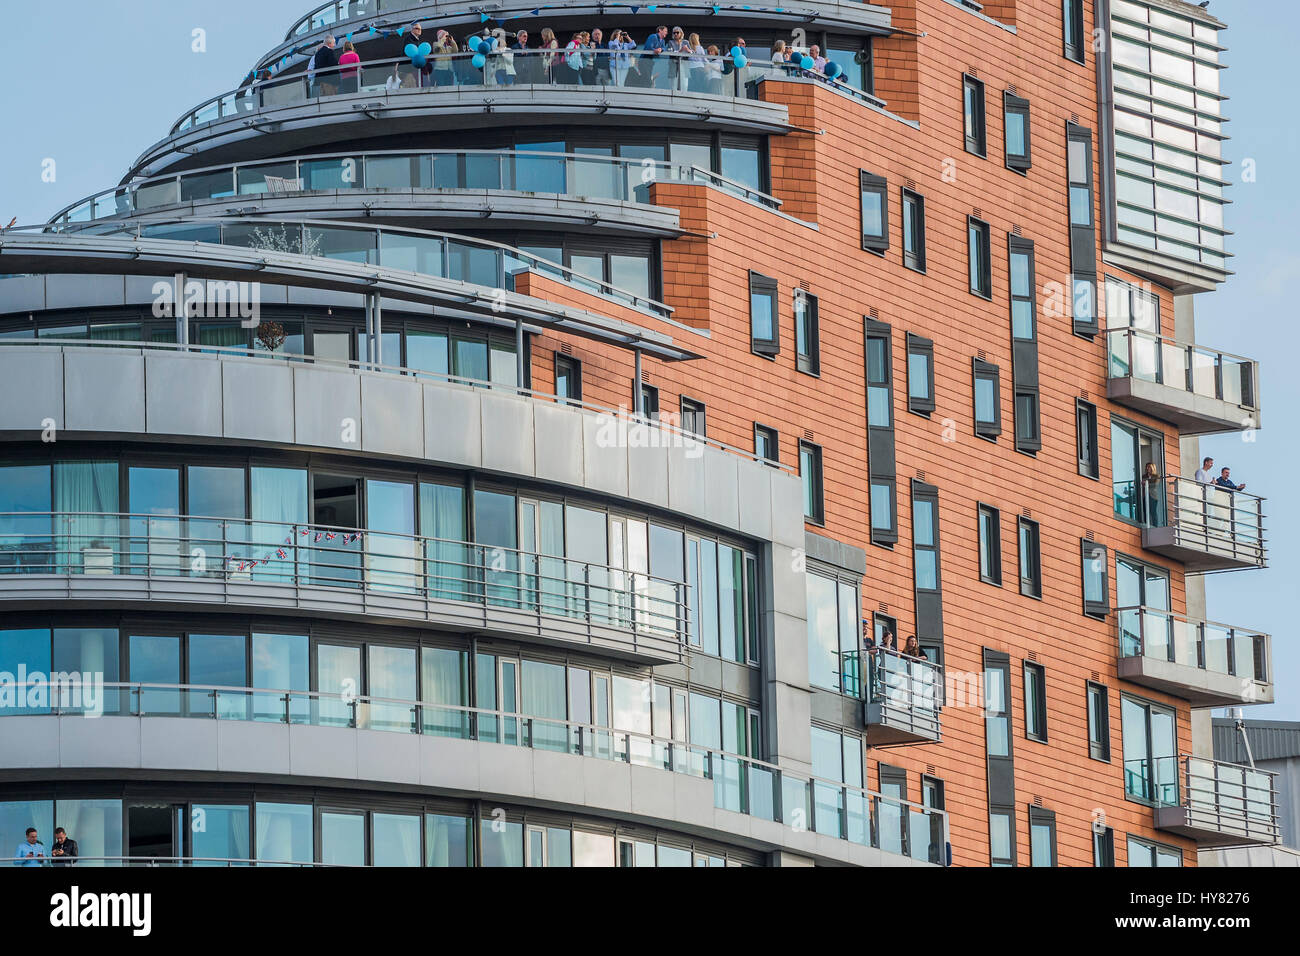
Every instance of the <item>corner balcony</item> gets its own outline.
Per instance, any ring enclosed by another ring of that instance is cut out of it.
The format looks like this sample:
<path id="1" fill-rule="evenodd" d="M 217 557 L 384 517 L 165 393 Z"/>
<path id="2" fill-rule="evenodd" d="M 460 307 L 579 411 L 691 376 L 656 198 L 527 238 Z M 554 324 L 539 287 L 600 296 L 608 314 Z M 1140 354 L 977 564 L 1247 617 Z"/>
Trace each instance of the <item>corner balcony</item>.
<path id="1" fill-rule="evenodd" d="M 1180 477 L 1165 477 L 1155 493 L 1156 499 L 1146 508 L 1151 520 L 1142 530 L 1142 547 L 1183 563 L 1188 574 L 1265 567 L 1267 563 L 1264 527 L 1263 499 L 1245 492 L 1230 490 Z"/>
<path id="2" fill-rule="evenodd" d="M 775 211 L 782 203 L 773 197 L 715 173 L 685 164 L 524 150 L 428 150 L 416 152 L 383 151 L 308 155 L 213 167 L 134 181 L 102 192 L 69 206 L 50 219 L 50 229 L 69 233 L 111 221 L 146 216 L 251 216 L 410 220 L 422 226 L 444 222 L 462 225 L 528 228 L 597 228 L 668 237 L 680 234 L 676 211 L 650 204 L 650 186 L 656 182 L 699 183 Z"/>
<path id="3" fill-rule="evenodd" d="M 1187 700 L 1195 707 L 1218 707 L 1274 702 L 1274 691 L 1271 663 L 1271 638 L 1267 634 L 1194 619 L 1165 610 L 1143 607 L 1126 607 L 1115 610 L 1119 644 L 1118 674 L 1121 679 Z"/>
<path id="4" fill-rule="evenodd" d="M 689 586 L 626 570 L 484 544 L 368 530 L 221 518 L 150 514 L 0 513 L 0 603 L 10 609 L 115 605 L 143 609 L 246 609 L 408 624 L 412 622 L 569 648 L 581 648 L 642 664 L 683 663 Z"/>
<path id="5" fill-rule="evenodd" d="M 1126 793 L 1153 805 L 1155 827 L 1192 839 L 1203 847 L 1221 847 L 1277 844 L 1280 839 L 1275 773 L 1184 754 L 1176 756 L 1125 761 Z"/>
<path id="6" fill-rule="evenodd" d="M 943 671 L 938 665 L 882 648 L 869 654 L 869 685 L 864 710 L 868 746 L 935 743 L 941 740 L 940 705 L 943 688 Z"/>
<path id="7" fill-rule="evenodd" d="M 660 825 L 679 825 L 768 848 L 786 848 L 832 862 L 877 865 L 948 865 L 948 820 L 945 812 L 861 788 L 790 771 L 768 762 L 701 743 L 658 737 L 611 727 L 466 706 L 303 690 L 128 682 L 42 684 L 34 680 L 23 684 L 22 704 L 0 711 L 0 765 L 36 773 L 122 767 L 136 770 L 271 774 L 376 785 L 391 784 L 583 808 Z"/>
<path id="8" fill-rule="evenodd" d="M 1178 343 L 1165 336 L 1130 328 L 1108 330 L 1108 397 L 1119 404 L 1176 425 L 1182 435 L 1198 435 L 1241 431 L 1260 427 L 1258 362 L 1194 345 Z"/>

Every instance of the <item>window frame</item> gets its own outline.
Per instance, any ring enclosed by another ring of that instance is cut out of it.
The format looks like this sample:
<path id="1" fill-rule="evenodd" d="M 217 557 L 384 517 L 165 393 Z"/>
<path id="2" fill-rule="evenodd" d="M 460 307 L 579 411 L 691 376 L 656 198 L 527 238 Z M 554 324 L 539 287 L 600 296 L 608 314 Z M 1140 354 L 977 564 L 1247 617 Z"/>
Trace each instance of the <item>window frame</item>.
<path id="1" fill-rule="evenodd" d="M 780 463 L 779 431 L 773 427 L 754 422 L 754 450 L 756 460 L 776 464 Z M 759 454 L 759 444 L 758 439 L 760 432 L 770 437 L 770 444 L 775 456 L 771 458 L 764 457 Z"/>
<path id="2" fill-rule="evenodd" d="M 780 354 L 779 286 L 777 280 L 750 269 L 748 275 L 749 279 L 750 313 L 750 341 L 752 353 L 771 360 Z M 759 337 L 755 333 L 754 299 L 758 296 L 764 296 L 770 299 L 772 314 L 772 334 L 770 338 Z"/>
<path id="3" fill-rule="evenodd" d="M 934 342 L 930 339 L 908 332 L 906 335 L 905 346 L 907 378 L 907 403 L 909 412 L 929 417 L 937 408 L 935 389 Z M 927 360 L 926 384 L 928 393 L 928 399 L 912 396 L 912 364 L 911 359 L 913 355 L 924 355 Z"/>
<path id="4" fill-rule="evenodd" d="M 1095 481 L 1100 481 L 1100 457 L 1098 451 L 1099 429 L 1099 413 L 1097 405 L 1080 397 L 1076 401 L 1076 442 L 1078 474 Z M 1085 437 L 1087 437 L 1091 452 L 1090 456 L 1085 456 Z"/>
<path id="5" fill-rule="evenodd" d="M 1004 91 L 1004 151 L 1006 168 L 1025 176 L 1032 167 L 1030 120 L 1030 101 L 1008 91 Z M 1006 116 L 1019 115 L 1023 118 L 1024 141 L 1024 153 L 1014 155 L 1010 150 Z"/>
<path id="6" fill-rule="evenodd" d="M 1096 234 L 1097 207 L 1095 178 L 1093 169 L 1094 155 L 1092 130 L 1074 122 L 1066 122 L 1067 155 L 1067 221 L 1070 239 L 1070 264 L 1069 285 L 1072 329 L 1073 333 L 1090 341 L 1100 332 L 1097 275 Z M 1078 223 L 1074 221 L 1075 189 L 1087 190 L 1088 223 Z M 1075 145 L 1080 143 L 1083 150 L 1083 179 L 1076 179 L 1071 171 L 1072 163 L 1070 154 Z M 1089 300 L 1090 312 L 1081 318 L 1079 307 L 1081 289 Z"/>
<path id="7" fill-rule="evenodd" d="M 1109 689 L 1106 685 L 1090 680 L 1085 683 L 1089 755 L 1090 759 L 1107 763 L 1111 763 L 1110 722 L 1110 710 Z M 1099 712 L 1094 710 L 1093 701 L 1098 699 L 1102 705 Z"/>
<path id="8" fill-rule="evenodd" d="M 925 196 L 919 192 L 903 187 L 900 196 L 900 217 L 902 225 L 902 260 L 904 267 L 922 274 L 926 273 L 925 229 Z M 912 218 L 909 214 L 909 204 L 915 212 L 915 252 L 909 252 L 907 241 Z"/>
<path id="9" fill-rule="evenodd" d="M 987 112 L 984 82 L 965 72 L 962 76 L 963 119 L 964 150 L 981 158 L 987 158 Z M 967 110 L 967 92 L 972 92 L 971 109 Z"/>
<path id="10" fill-rule="evenodd" d="M 1056 867 L 1058 863 L 1056 819 L 1054 812 L 1031 804 L 1028 815 L 1029 825 L 1029 836 L 1031 859 L 1031 866 L 1043 866 Z M 1050 841 L 1049 846 L 1050 860 L 1045 863 L 1040 863 L 1034 859 L 1034 827 L 1044 827 L 1048 830 Z"/>
<path id="11" fill-rule="evenodd" d="M 1083 538 L 1081 542 L 1081 573 L 1082 611 L 1084 615 L 1102 620 L 1109 616 L 1111 610 L 1109 598 L 1110 591 L 1109 552 L 1105 545 Z M 1098 602 L 1090 602 L 1087 597 L 1087 578 L 1090 568 L 1099 558 L 1101 566 L 1101 586 L 1102 600 Z"/>
<path id="12" fill-rule="evenodd" d="M 1062 0 L 1062 25 L 1063 57 L 1078 64 L 1086 64 L 1086 55 L 1084 47 L 1085 23 L 1083 0 Z M 1075 43 L 1070 42 L 1071 27 L 1077 39 Z"/>
<path id="13" fill-rule="evenodd" d="M 898 517 L 894 398 L 895 392 L 892 351 L 892 327 L 864 316 L 864 337 L 863 348 L 867 415 L 868 485 L 869 526 L 872 544 L 892 548 L 898 541 Z M 888 493 L 888 527 L 882 528 L 877 525 L 879 510 L 875 506 L 873 495 L 877 487 Z M 873 390 L 883 393 L 887 423 L 872 424 Z M 872 380 L 872 348 L 879 350 L 882 379 Z"/>
<path id="14" fill-rule="evenodd" d="M 888 185 L 886 178 L 860 169 L 859 178 L 860 202 L 859 206 L 861 247 L 865 251 L 883 256 L 889 248 L 889 218 Z M 869 193 L 879 195 L 881 211 L 881 235 L 868 234 L 866 230 L 865 198 Z"/>
<path id="15" fill-rule="evenodd" d="M 1159 866 L 1159 856 L 1161 852 L 1177 856 L 1179 869 L 1183 866 L 1183 852 L 1181 848 L 1162 843 L 1137 835 L 1129 833 L 1126 836 L 1126 855 L 1130 858 L 1125 861 L 1132 868 L 1131 857 L 1132 844 L 1136 843 L 1150 850 L 1153 858 L 1153 868 Z"/>
<path id="16" fill-rule="evenodd" d="M 1041 526 L 1038 522 L 1020 515 L 1017 522 L 1018 554 L 1018 565 L 1020 580 L 1020 595 L 1042 601 L 1041 534 Z M 1030 574 L 1026 576 L 1026 559 L 1031 560 Z M 1031 532 L 1028 547 L 1026 541 L 1026 532 Z"/>
<path id="17" fill-rule="evenodd" d="M 682 432 L 691 434 L 702 439 L 707 437 L 707 407 L 704 402 L 683 394 L 679 396 L 679 414 L 678 427 Z M 688 411 L 688 407 L 692 415 L 698 414 L 701 427 L 697 430 L 687 427 L 686 422 Z"/>
<path id="18" fill-rule="evenodd" d="M 582 400 L 582 363 L 579 359 L 557 350 L 554 352 L 553 383 L 558 397 L 566 404 L 580 404 Z M 571 384 L 570 389 L 573 394 L 566 396 L 558 396 L 558 383 L 561 377 L 560 373 L 563 366 L 568 366 L 567 376 Z"/>
<path id="19" fill-rule="evenodd" d="M 812 515 L 807 514 L 805 509 L 804 520 L 819 525 L 824 525 L 825 519 L 823 454 L 823 447 L 805 439 L 799 439 L 799 472 L 801 480 L 805 478 L 804 471 L 804 455 L 806 450 L 811 453 L 810 463 L 814 471 L 811 477 L 815 479 L 814 509 L 816 513 Z M 805 490 L 805 504 L 807 504 L 807 494 Z"/>
<path id="20" fill-rule="evenodd" d="M 1115 868 L 1114 845 L 1114 829 L 1109 826 L 1099 826 L 1095 821 L 1092 827 L 1093 845 L 1093 868 Z"/>
<path id="21" fill-rule="evenodd" d="M 1040 662 L 1024 660 L 1022 671 L 1022 682 L 1024 714 L 1024 734 L 1026 739 L 1042 743 L 1048 743 L 1048 711 L 1046 697 L 1047 686 L 1045 668 Z"/>
<path id="22" fill-rule="evenodd" d="M 977 506 L 977 529 L 979 577 L 982 582 L 999 587 L 1003 587 L 1000 520 L 1000 510 L 988 504 L 980 503 Z M 985 516 L 990 517 L 991 529 L 989 554 L 991 567 L 986 571 L 984 566 Z"/>
<path id="23" fill-rule="evenodd" d="M 993 288 L 991 262 L 991 235 L 990 226 L 988 222 L 972 215 L 967 217 L 968 267 L 968 290 L 972 295 L 989 301 L 993 300 Z M 979 286 L 970 281 L 972 271 L 976 271 L 976 279 L 980 282 Z M 977 236 L 979 243 L 978 248 L 976 242 Z"/>
<path id="24" fill-rule="evenodd" d="M 977 437 L 996 442 L 1001 430 L 1000 385 L 1000 371 L 999 366 L 976 357 L 972 361 L 973 407 L 974 431 Z M 993 422 L 982 422 L 978 416 L 978 390 L 980 381 L 988 381 L 992 383 L 993 391 Z"/>
<path id="25" fill-rule="evenodd" d="M 792 304 L 795 326 L 795 351 L 797 371 L 816 377 L 820 377 L 819 304 L 818 296 L 800 287 L 795 287 L 792 299 Z M 799 351 L 799 337 L 801 321 L 805 324 L 804 337 L 808 347 L 807 352 Z"/>
<path id="26" fill-rule="evenodd" d="M 641 391 L 641 416 L 645 421 L 656 422 L 660 421 L 660 395 L 658 387 L 643 381 L 639 383 Z"/>

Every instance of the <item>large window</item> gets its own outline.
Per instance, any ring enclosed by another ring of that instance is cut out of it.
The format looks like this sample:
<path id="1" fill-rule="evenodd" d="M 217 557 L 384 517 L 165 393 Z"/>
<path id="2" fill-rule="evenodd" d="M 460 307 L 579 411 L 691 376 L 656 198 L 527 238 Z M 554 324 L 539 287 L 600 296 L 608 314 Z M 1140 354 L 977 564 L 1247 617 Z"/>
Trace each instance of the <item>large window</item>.
<path id="1" fill-rule="evenodd" d="M 1121 706 L 1125 791 L 1126 797 L 1141 802 L 1159 805 L 1175 805 L 1178 801 L 1177 739 L 1175 713 L 1171 708 L 1133 696 L 1122 695 Z"/>
<path id="2" fill-rule="evenodd" d="M 968 75 L 963 77 L 964 135 L 965 150 L 982 158 L 987 155 L 985 108 L 985 87 L 982 81 Z"/>
<path id="3" fill-rule="evenodd" d="M 1004 92 L 1005 163 L 1008 168 L 1025 174 L 1031 167 L 1030 132 L 1030 116 L 1029 101 L 1009 92 Z"/>
<path id="4" fill-rule="evenodd" d="M 998 509 L 980 503 L 978 510 L 979 555 L 980 579 L 986 583 L 1002 586 L 1001 563 L 1000 513 Z"/>
<path id="5" fill-rule="evenodd" d="M 1023 670 L 1024 684 L 1025 736 L 1029 739 L 1047 743 L 1047 711 L 1045 670 L 1041 664 L 1025 661 Z"/>
<path id="6" fill-rule="evenodd" d="M 1000 399 L 1000 374 L 997 366 L 975 357 L 972 361 L 973 369 L 974 421 L 975 433 L 979 437 L 995 441 L 1001 430 Z"/>
<path id="7" fill-rule="evenodd" d="M 846 793 L 841 786 L 825 783 L 813 783 L 814 827 L 816 832 L 844 836 L 851 841 L 868 843 L 870 816 L 863 794 L 850 791 Z M 865 784 L 862 738 L 813 725 L 811 731 L 813 776 L 849 787 L 863 788 Z M 882 849 L 886 841 L 882 836 Z"/>
<path id="8" fill-rule="evenodd" d="M 1110 738 L 1109 693 L 1105 685 L 1089 681 L 1086 685 L 1088 717 L 1088 731 L 1089 755 L 1091 759 L 1110 762 Z"/>
<path id="9" fill-rule="evenodd" d="M 884 178 L 864 171 L 860 171 L 861 240 L 863 249 L 883 255 L 889 246 L 888 225 L 888 195 L 887 182 Z"/>
<path id="10" fill-rule="evenodd" d="M 812 375 L 820 375 L 820 355 L 818 301 L 818 297 L 800 288 L 795 290 L 793 305 L 795 325 L 796 355 L 796 366 L 798 371 Z"/>
<path id="11" fill-rule="evenodd" d="M 1182 867 L 1182 851 L 1176 848 L 1146 840 L 1129 834 L 1127 838 L 1128 867 Z"/>
<path id="12" fill-rule="evenodd" d="M 779 335 L 779 321 L 777 301 L 777 281 L 754 272 L 749 272 L 751 343 L 751 350 L 757 354 L 772 358 L 780 352 Z"/>
<path id="13" fill-rule="evenodd" d="M 1040 527 L 1037 522 L 1021 517 L 1018 522 L 1019 538 L 1020 591 L 1022 595 L 1034 598 L 1042 598 Z"/>
<path id="14" fill-rule="evenodd" d="M 810 571 L 806 574 L 807 588 L 807 625 L 810 684 L 832 690 L 858 698 L 862 693 L 862 670 L 860 658 L 860 604 L 856 585 Z"/>
<path id="15" fill-rule="evenodd" d="M 1113 497 L 1113 509 L 1116 516 L 1137 524 L 1158 527 L 1165 525 L 1165 472 L 1163 436 L 1159 433 L 1128 421 L 1111 416 L 1111 450 Z"/>
<path id="16" fill-rule="evenodd" d="M 925 225 L 925 197 L 904 187 L 902 195 L 903 264 L 908 268 L 924 273 L 926 268 Z"/>
<path id="17" fill-rule="evenodd" d="M 809 442 L 801 440 L 799 446 L 800 475 L 803 487 L 804 513 L 806 519 L 819 524 L 824 523 L 824 505 L 822 459 L 822 448 Z"/>
<path id="18" fill-rule="evenodd" d="M 990 254 L 990 232 L 988 223 L 972 217 L 968 217 L 968 246 L 969 288 L 971 293 L 986 299 L 992 299 L 991 259 Z"/>
<path id="19" fill-rule="evenodd" d="M 906 338 L 907 366 L 908 410 L 919 414 L 928 415 L 936 409 L 934 374 L 934 348 L 932 340 L 908 333 Z"/>

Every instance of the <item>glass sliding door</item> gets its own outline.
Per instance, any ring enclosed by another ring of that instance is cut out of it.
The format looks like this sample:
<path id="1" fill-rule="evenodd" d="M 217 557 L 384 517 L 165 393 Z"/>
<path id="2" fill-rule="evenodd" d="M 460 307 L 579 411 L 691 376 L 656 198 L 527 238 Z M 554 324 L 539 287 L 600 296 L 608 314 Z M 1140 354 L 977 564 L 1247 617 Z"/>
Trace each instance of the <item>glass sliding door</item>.
<path id="1" fill-rule="evenodd" d="M 181 638 L 177 635 L 130 635 L 128 643 L 129 682 L 134 683 L 162 685 L 170 685 L 165 687 L 142 687 L 139 691 L 137 704 L 140 715 L 180 715 L 182 711 L 182 696 L 176 685 L 182 684 L 181 657 Z"/>
<path id="2" fill-rule="evenodd" d="M 131 569 L 134 574 L 179 574 L 182 566 L 182 543 L 180 531 L 180 474 L 178 468 L 137 466 L 128 468 L 128 510 L 132 516 L 129 521 Z"/>
<path id="3" fill-rule="evenodd" d="M 116 461 L 88 462 L 55 462 L 53 473 L 54 511 L 60 515 L 62 537 L 58 545 L 60 571 L 64 573 L 110 573 L 121 566 L 121 531 L 119 527 L 119 467 Z M 0 538 L 0 555 L 7 542 Z M 0 511 L 13 510 L 0 503 Z M 0 570 L 5 560 L 0 556 Z"/>
<path id="4" fill-rule="evenodd" d="M 75 627 L 71 628 L 57 628 L 53 630 L 52 672 L 76 675 L 87 681 L 100 678 L 106 685 L 120 681 L 119 660 L 119 631 L 114 628 L 97 628 Z M 101 702 L 103 713 L 112 715 L 130 712 L 126 708 L 129 702 L 120 689 L 105 688 Z M 7 669 L 0 664 L 0 671 Z"/>
<path id="5" fill-rule="evenodd" d="M 12 693 L 14 699 L 0 704 L 0 716 L 46 714 L 50 712 L 48 706 L 29 706 L 28 695 L 36 675 L 49 675 L 51 659 L 51 632 L 48 628 L 0 630 L 0 673 L 5 675 L 4 684 L 9 686 L 6 696 Z M 19 680 L 23 680 L 23 686 L 11 686 Z"/>
<path id="6" fill-rule="evenodd" d="M 360 867 L 366 864 L 365 839 L 365 814 L 361 811 L 342 811 L 322 810 L 320 814 L 320 862 L 328 865 Z"/>
<path id="7" fill-rule="evenodd" d="M 329 644 L 317 644 L 316 649 L 316 690 L 321 696 L 315 700 L 315 718 L 312 722 L 323 726 L 346 727 L 354 726 L 353 704 L 362 691 L 361 647 Z"/>
<path id="8" fill-rule="evenodd" d="M 567 570 L 570 613 L 580 617 L 587 613 L 593 621 L 612 624 L 617 618 L 618 602 L 610 591 L 610 580 L 606 569 L 609 562 L 607 517 L 604 512 L 569 505 L 565 509 Z"/>
<path id="9" fill-rule="evenodd" d="M 649 573 L 654 579 L 648 589 L 649 608 L 648 619 L 645 623 L 647 631 L 665 637 L 676 637 L 679 632 L 679 619 L 684 611 L 679 607 L 677 582 L 685 582 L 684 545 L 684 535 L 682 531 L 651 524 L 650 529 Z"/>
<path id="10" fill-rule="evenodd" d="M 1121 709 L 1126 793 L 1140 800 L 1162 805 L 1172 805 L 1178 802 L 1176 718 L 1172 710 L 1142 699 L 1123 696 Z"/>
<path id="11" fill-rule="evenodd" d="M 415 702 L 418 698 L 416 648 L 393 647 L 371 644 L 367 649 L 368 697 L 388 700 L 370 702 L 366 725 L 369 729 L 415 733 Z"/>
<path id="12" fill-rule="evenodd" d="M 250 848 L 250 811 L 247 805 L 193 804 L 191 808 L 190 842 L 191 846 L 189 855 L 195 858 L 194 866 L 224 866 L 231 865 L 228 861 L 251 859 Z"/>
<path id="13" fill-rule="evenodd" d="M 366 479 L 366 495 L 368 519 L 366 525 L 368 532 L 365 542 L 368 587 L 377 590 L 413 593 L 423 588 L 423 579 L 419 572 L 415 534 L 415 488 L 409 483 Z"/>
<path id="14" fill-rule="evenodd" d="M 527 660 L 521 661 L 521 711 L 535 720 L 531 720 L 532 746 L 537 749 L 565 752 L 567 748 L 568 732 L 564 722 L 567 718 L 566 672 L 563 664 Z M 550 723 L 546 718 L 556 721 Z"/>
<path id="15" fill-rule="evenodd" d="M 188 683 L 202 688 L 189 691 L 188 709 L 190 714 L 214 714 L 219 718 L 245 720 L 250 716 L 251 703 L 248 693 L 242 690 L 210 690 L 206 688 L 245 688 L 249 687 L 247 664 L 247 638 L 243 635 L 203 634 L 189 634 L 187 647 L 188 669 Z"/>
<path id="16" fill-rule="evenodd" d="M 507 607 L 520 607 L 522 587 L 517 552 L 517 528 L 516 501 L 513 495 L 477 489 L 474 494 L 476 558 L 479 562 L 484 597 L 489 604 Z"/>
<path id="17" fill-rule="evenodd" d="M 56 555 L 56 551 L 67 552 L 71 546 L 52 537 L 51 471 L 49 465 L 0 466 L 0 573 L 53 573 L 56 567 L 70 560 L 69 554 Z"/>
<path id="18" fill-rule="evenodd" d="M 231 561 L 230 576 L 247 575 L 258 581 L 292 582 L 297 578 L 300 562 L 307 550 L 304 546 L 309 504 L 307 473 L 305 469 L 253 466 L 250 470 L 250 498 L 252 523 L 248 551 L 250 557 L 262 558 L 282 548 L 287 556 L 282 560 L 276 556 L 269 565 L 263 565 L 251 571 L 239 571 L 239 560 Z"/>
<path id="19" fill-rule="evenodd" d="M 420 483 L 420 533 L 424 540 L 427 582 L 430 597 L 434 599 L 466 601 L 473 597 L 470 551 L 462 542 L 467 541 L 465 498 L 464 489 L 458 486 L 427 483 Z"/>
<path id="20" fill-rule="evenodd" d="M 460 708 L 469 707 L 469 691 L 468 652 L 446 648 L 422 647 L 421 652 L 422 706 L 421 711 L 422 733 L 437 736 L 467 738 L 469 734 L 469 714 Z"/>
<path id="21" fill-rule="evenodd" d="M 308 635 L 269 633 L 253 633 L 252 638 L 252 687 L 271 692 L 252 695 L 253 719 L 264 721 L 286 721 L 306 724 L 310 719 L 311 705 L 308 693 L 310 689 L 310 648 Z M 284 699 L 285 692 L 298 692 L 289 694 L 287 711 Z"/>
<path id="22" fill-rule="evenodd" d="M 187 470 L 187 543 L 192 575 L 220 576 L 228 565 L 228 557 L 246 553 L 247 539 L 245 481 L 245 470 L 241 468 L 201 466 L 189 466 Z"/>
<path id="23" fill-rule="evenodd" d="M 313 807 L 309 804 L 298 804 L 258 802 L 255 806 L 255 853 L 258 860 L 280 863 L 310 863 L 314 860 L 313 847 Z"/>
<path id="24" fill-rule="evenodd" d="M 417 867 L 421 865 L 421 854 L 420 817 L 415 814 L 403 814 L 374 812 L 371 817 L 373 866 L 390 867 Z"/>

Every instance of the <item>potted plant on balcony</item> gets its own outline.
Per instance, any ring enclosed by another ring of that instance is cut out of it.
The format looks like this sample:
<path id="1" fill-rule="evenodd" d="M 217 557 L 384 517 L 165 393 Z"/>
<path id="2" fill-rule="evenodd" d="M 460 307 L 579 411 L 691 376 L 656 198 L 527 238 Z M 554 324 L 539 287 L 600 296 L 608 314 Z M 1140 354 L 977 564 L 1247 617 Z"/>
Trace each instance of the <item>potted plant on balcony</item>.
<path id="1" fill-rule="evenodd" d="M 256 339 L 258 347 L 273 354 L 283 345 L 287 336 L 284 328 L 280 323 L 272 321 L 263 321 L 258 326 L 256 332 Z"/>

